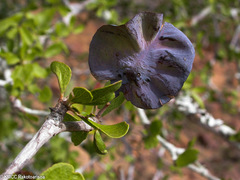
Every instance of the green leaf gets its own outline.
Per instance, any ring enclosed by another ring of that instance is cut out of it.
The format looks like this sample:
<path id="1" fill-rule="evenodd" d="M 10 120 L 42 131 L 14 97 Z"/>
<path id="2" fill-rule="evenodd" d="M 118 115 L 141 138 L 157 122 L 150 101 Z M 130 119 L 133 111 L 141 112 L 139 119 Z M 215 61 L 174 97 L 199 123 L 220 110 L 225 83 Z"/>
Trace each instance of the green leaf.
<path id="1" fill-rule="evenodd" d="M 30 32 L 30 31 L 23 27 L 22 26 L 19 30 L 21 38 L 22 41 L 28 45 L 31 45 L 33 42 L 33 38 Z"/>
<path id="2" fill-rule="evenodd" d="M 27 86 L 28 91 L 32 93 L 33 94 L 40 92 L 42 90 L 35 84 L 29 84 L 31 85 Z"/>
<path id="3" fill-rule="evenodd" d="M 16 27 L 23 17 L 23 13 L 21 11 L 20 13 L 16 13 L 16 14 L 10 17 L 4 19 L 0 21 L 0 32 L 1 36 L 3 33 L 5 36 L 5 33 L 8 29 L 9 28 L 12 26 L 14 28 Z"/>
<path id="4" fill-rule="evenodd" d="M 84 29 L 85 28 L 84 25 L 80 25 L 76 27 L 75 27 L 73 31 L 74 35 L 75 34 L 81 33 Z"/>
<path id="5" fill-rule="evenodd" d="M 57 4 L 61 3 L 61 0 L 47 0 L 48 3 L 54 4 L 58 5 Z"/>
<path id="6" fill-rule="evenodd" d="M 123 93 L 120 93 L 119 96 L 112 100 L 110 106 L 108 106 L 102 115 L 103 116 L 104 116 L 113 110 L 121 106 L 121 105 L 124 101 L 125 99 Z"/>
<path id="7" fill-rule="evenodd" d="M 74 168 L 71 164 L 63 163 L 58 163 L 49 168 L 40 175 L 41 176 L 46 178 L 44 179 L 51 180 L 57 180 L 55 179 L 62 180 L 70 179 L 73 180 L 84 180 L 84 176 L 83 178 L 82 174 L 74 172 Z M 41 178 L 36 179 L 39 180 L 41 180 Z"/>
<path id="8" fill-rule="evenodd" d="M 114 83 L 109 85 L 102 88 L 99 88 L 91 91 L 92 95 L 93 95 L 93 99 L 91 103 L 88 103 L 88 105 L 100 105 L 105 104 L 113 99 L 115 96 L 114 92 L 118 90 L 121 86 L 122 82 L 121 80 L 119 81 L 118 81 Z"/>
<path id="9" fill-rule="evenodd" d="M 94 106 L 87 106 L 80 104 L 72 104 L 71 107 L 73 109 L 77 112 L 83 116 L 87 116 L 93 112 Z"/>
<path id="10" fill-rule="evenodd" d="M 59 54 L 63 51 L 63 47 L 61 43 L 55 43 L 51 45 L 46 49 L 45 53 L 45 57 L 48 58 L 52 57 Z"/>
<path id="11" fill-rule="evenodd" d="M 71 78 L 71 71 L 70 67 L 65 64 L 60 62 L 55 61 L 51 63 L 51 69 L 53 73 L 55 73 L 58 79 L 59 84 L 61 93 L 63 95 L 69 82 Z"/>
<path id="12" fill-rule="evenodd" d="M 93 141 L 95 148 L 97 152 L 98 153 L 103 155 L 107 154 L 106 146 L 105 145 L 103 140 L 102 139 L 102 138 L 100 133 L 97 129 L 94 134 L 94 141 Z"/>
<path id="13" fill-rule="evenodd" d="M 231 141 L 240 142 L 240 131 L 239 131 L 235 134 L 230 136 L 229 139 Z"/>
<path id="14" fill-rule="evenodd" d="M 16 37 L 18 30 L 17 28 L 11 28 L 10 30 L 6 32 L 7 37 L 10 39 L 14 39 Z"/>
<path id="15" fill-rule="evenodd" d="M 99 130 L 108 136 L 112 138 L 120 138 L 126 134 L 128 132 L 129 126 L 126 122 L 122 122 L 117 124 L 111 125 L 102 125 L 95 122 L 89 119 L 82 119 L 91 126 Z"/>
<path id="16" fill-rule="evenodd" d="M 25 64 L 16 66 L 14 70 L 12 72 L 12 76 L 11 76 L 14 82 L 14 88 L 19 88 L 23 90 L 25 86 L 33 93 L 34 92 L 40 92 L 40 90 L 35 86 L 34 88 L 33 84 L 36 84 L 33 82 L 35 78 L 42 78 L 46 77 L 48 73 L 47 73 L 46 69 L 43 68 L 39 66 L 40 65 L 36 63 L 32 63 L 30 64 Z"/>
<path id="17" fill-rule="evenodd" d="M 159 142 L 156 136 L 146 136 L 148 137 L 144 137 L 143 141 L 144 139 L 144 145 L 146 149 L 148 149 L 155 148 L 159 143 Z"/>
<path id="18" fill-rule="evenodd" d="M 19 57 L 14 54 L 10 52 L 0 52 L 0 57 L 5 58 L 3 59 L 7 59 L 6 60 L 9 65 L 13 65 L 19 62 L 20 62 L 20 61 Z"/>
<path id="19" fill-rule="evenodd" d="M 195 136 L 191 141 L 188 142 L 188 149 L 192 149 L 195 144 L 196 140 L 197 140 Z"/>
<path id="20" fill-rule="evenodd" d="M 34 78 L 34 72 L 32 71 L 33 69 L 33 64 L 23 64 L 25 65 L 20 65 L 15 68 L 12 73 L 12 77 L 14 82 L 14 86 L 18 84 L 22 84 L 24 88 L 24 85 L 28 85 L 32 84 L 32 82 Z"/>
<path id="21" fill-rule="evenodd" d="M 61 22 L 58 22 L 57 24 L 56 22 L 55 29 L 57 36 L 61 37 L 65 37 L 69 35 L 70 32 L 68 28 L 65 23 Z"/>
<path id="22" fill-rule="evenodd" d="M 83 111 L 84 105 L 80 104 L 72 104 L 70 107 L 75 111 L 79 113 L 81 113 Z"/>
<path id="23" fill-rule="evenodd" d="M 43 78 L 47 77 L 48 74 L 46 69 L 42 68 L 38 63 L 33 63 L 32 65 L 32 69 L 30 70 L 32 70 L 35 77 L 39 78 Z"/>
<path id="24" fill-rule="evenodd" d="M 198 154 L 199 152 L 197 150 L 193 149 L 187 149 L 180 155 L 179 155 L 178 159 L 176 161 L 176 165 L 179 167 L 183 167 L 195 162 L 197 160 Z"/>
<path id="25" fill-rule="evenodd" d="M 91 102 L 93 98 L 93 97 L 90 91 L 85 88 L 81 87 L 77 87 L 73 89 L 72 93 L 71 93 L 69 98 L 72 103 L 86 104 Z"/>
<path id="26" fill-rule="evenodd" d="M 50 23 L 53 21 L 51 21 L 53 18 L 56 11 L 56 8 L 47 8 L 36 14 L 37 13 L 33 14 L 34 13 L 29 14 L 33 19 L 38 28 L 43 31 L 45 30 L 45 31 L 49 30 L 50 26 L 51 28 Z"/>
<path id="27" fill-rule="evenodd" d="M 151 122 L 150 127 L 150 133 L 152 136 L 156 136 L 160 134 L 161 133 L 162 123 L 162 122 L 158 120 L 155 120 Z"/>
<path id="28" fill-rule="evenodd" d="M 74 115 L 67 113 L 64 115 L 64 121 L 81 121 L 81 120 L 78 116 L 74 114 Z"/>
<path id="29" fill-rule="evenodd" d="M 42 102 L 46 102 L 50 101 L 50 100 L 52 97 L 52 92 L 50 88 L 46 86 L 42 89 L 44 90 L 41 90 L 39 96 L 39 100 Z"/>
<path id="30" fill-rule="evenodd" d="M 89 132 L 81 131 L 79 132 L 72 132 L 71 137 L 71 141 L 75 144 L 73 145 L 77 146 L 83 142 L 87 137 Z"/>
<path id="31" fill-rule="evenodd" d="M 156 147 L 159 143 L 157 137 L 161 132 L 162 124 L 162 122 L 158 120 L 155 120 L 151 122 L 149 129 L 148 135 L 145 137 L 144 138 L 144 144 L 146 149 L 150 149 Z"/>

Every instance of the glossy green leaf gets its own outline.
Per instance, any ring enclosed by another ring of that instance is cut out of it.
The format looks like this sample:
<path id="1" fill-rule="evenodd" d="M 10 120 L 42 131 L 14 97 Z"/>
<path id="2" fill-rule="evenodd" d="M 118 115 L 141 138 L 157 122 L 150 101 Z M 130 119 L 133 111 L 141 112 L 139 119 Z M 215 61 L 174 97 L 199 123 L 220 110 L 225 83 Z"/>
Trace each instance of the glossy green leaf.
<path id="1" fill-rule="evenodd" d="M 89 132 L 81 131 L 77 132 L 72 132 L 71 137 L 71 141 L 75 144 L 73 145 L 77 146 L 83 142 L 87 137 Z"/>
<path id="2" fill-rule="evenodd" d="M 93 96 L 93 99 L 90 104 L 89 102 L 88 105 L 100 105 L 105 104 L 113 99 L 115 96 L 114 92 L 118 90 L 121 86 L 122 81 L 118 81 L 114 83 L 109 85 L 102 88 L 99 88 L 91 91 L 91 92 Z"/>
<path id="3" fill-rule="evenodd" d="M 102 115 L 103 116 L 104 116 L 113 110 L 121 106 L 121 105 L 124 101 L 125 99 L 123 93 L 120 93 L 119 96 L 112 100 L 110 106 L 108 106 Z"/>
<path id="4" fill-rule="evenodd" d="M 178 159 L 176 161 L 176 165 L 179 167 L 183 167 L 195 162 L 197 160 L 198 154 L 199 152 L 197 150 L 193 149 L 187 149 L 180 155 L 179 155 Z"/>
<path id="5" fill-rule="evenodd" d="M 74 115 L 67 113 L 64 115 L 64 121 L 81 121 L 81 120 L 78 116 L 74 114 Z"/>
<path id="6" fill-rule="evenodd" d="M 74 168 L 71 164 L 63 163 L 58 163 L 49 168 L 40 175 L 40 176 L 44 176 L 46 180 L 57 180 L 55 179 L 61 180 L 65 180 L 69 179 L 74 180 L 84 180 L 84 176 L 83 178 L 82 174 L 74 172 Z M 40 178 L 36 179 L 38 180 L 42 179 Z"/>
<path id="7" fill-rule="evenodd" d="M 55 73 L 58 79 L 59 84 L 61 93 L 63 95 L 69 82 L 71 78 L 71 71 L 70 67 L 65 64 L 60 62 L 55 61 L 51 63 L 51 69 L 53 73 Z"/>
<path id="8" fill-rule="evenodd" d="M 77 87 L 73 89 L 72 93 L 71 93 L 69 98 L 72 103 L 86 104 L 91 102 L 93 98 L 93 97 L 90 91 L 85 88 L 81 87 Z"/>
<path id="9" fill-rule="evenodd" d="M 94 141 L 93 141 L 95 148 L 97 152 L 97 153 L 102 154 L 102 155 L 107 154 L 106 146 L 105 145 L 103 140 L 102 139 L 102 138 L 100 133 L 97 129 L 94 134 Z"/>
<path id="10" fill-rule="evenodd" d="M 75 104 L 77 103 L 73 104 L 72 103 L 71 107 L 73 110 L 77 112 L 83 116 L 87 116 L 93 112 L 94 106 L 88 106 L 80 104 Z"/>
<path id="11" fill-rule="evenodd" d="M 99 130 L 108 136 L 112 138 L 120 138 L 126 134 L 128 132 L 129 126 L 126 122 L 122 122 L 117 124 L 111 125 L 105 125 L 99 124 L 89 119 L 85 119 L 83 120 L 91 126 Z"/>

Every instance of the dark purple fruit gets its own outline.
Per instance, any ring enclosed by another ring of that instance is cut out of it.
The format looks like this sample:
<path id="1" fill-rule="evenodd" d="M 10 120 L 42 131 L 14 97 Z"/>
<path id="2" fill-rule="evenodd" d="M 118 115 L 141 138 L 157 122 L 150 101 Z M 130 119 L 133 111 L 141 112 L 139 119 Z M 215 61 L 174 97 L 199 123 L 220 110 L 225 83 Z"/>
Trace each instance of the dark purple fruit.
<path id="1" fill-rule="evenodd" d="M 105 25 L 99 28 L 95 34 L 90 44 L 89 61 L 90 70 L 94 77 L 99 80 L 110 80 L 114 82 L 122 79 L 122 86 L 120 89 L 124 94 L 126 99 L 132 102 L 132 104 L 140 108 L 147 109 L 153 109 L 158 108 L 169 101 L 172 98 L 177 95 L 187 78 L 191 70 L 195 54 L 194 47 L 188 38 L 179 30 L 171 24 L 166 22 L 162 24 L 163 18 L 162 14 L 144 12 L 138 14 L 126 24 L 119 26 Z"/>

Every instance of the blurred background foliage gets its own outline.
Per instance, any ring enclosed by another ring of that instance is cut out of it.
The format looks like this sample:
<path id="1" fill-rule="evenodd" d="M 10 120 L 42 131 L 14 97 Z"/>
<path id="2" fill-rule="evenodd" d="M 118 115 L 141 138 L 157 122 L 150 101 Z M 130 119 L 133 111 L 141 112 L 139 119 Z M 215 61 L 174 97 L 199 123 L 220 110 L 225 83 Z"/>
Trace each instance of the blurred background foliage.
<path id="1" fill-rule="evenodd" d="M 190 95 L 197 103 L 218 118 L 224 119 L 226 124 L 238 130 L 240 129 L 239 117 L 240 111 L 239 91 L 240 69 L 240 0 L 198 0 L 192 1 L 184 0 L 180 1 L 176 0 L 98 0 L 78 1 L 56 0 L 1 0 L 0 5 L 0 79 L 4 79 L 3 68 L 7 67 L 11 69 L 13 83 L 0 88 L 0 174 L 5 169 L 38 129 L 45 118 L 39 117 L 20 112 L 13 108 L 9 97 L 13 96 L 19 98 L 25 106 L 33 108 L 46 110 L 55 103 L 59 94 L 56 80 L 50 72 L 49 65 L 54 60 L 65 62 L 73 69 L 73 79 L 70 84 L 69 91 L 75 86 L 82 86 L 91 89 L 102 86 L 105 82 L 97 82 L 89 73 L 87 62 L 89 42 L 97 29 L 104 24 L 112 24 L 119 25 L 126 22 L 139 12 L 148 11 L 163 13 L 165 22 L 169 22 L 184 32 L 194 44 L 196 51 L 196 56 L 192 71 L 179 96 L 186 94 Z M 180 169 L 170 161 L 170 157 L 162 154 L 161 146 L 156 139 L 156 135 L 160 134 L 175 144 L 184 147 L 195 137 L 195 145 L 199 152 L 198 158 L 217 176 L 228 179 L 237 179 L 240 175 L 238 171 L 240 158 L 239 153 L 221 139 L 190 121 L 191 119 L 178 110 L 173 101 L 157 110 L 147 111 L 147 115 L 152 121 L 152 125 L 148 127 L 142 125 L 133 106 L 128 101 L 122 107 L 103 118 L 108 123 L 124 120 L 130 122 L 130 131 L 127 136 L 119 140 L 113 140 L 105 139 L 109 153 L 103 157 L 95 154 L 91 142 L 91 136 L 79 146 L 75 146 L 70 142 L 68 133 L 64 133 L 55 137 L 40 150 L 30 164 L 24 169 L 35 174 L 39 174 L 54 163 L 61 162 L 67 162 L 84 172 L 85 178 L 102 180 L 109 179 L 118 179 L 123 171 L 126 175 L 130 169 L 134 167 L 136 179 L 152 179 L 158 171 L 162 173 L 161 179 L 202 179 L 199 175 Z M 66 18 L 74 5 L 78 7 L 80 3 L 83 7 L 80 13 Z M 225 153 L 229 151 L 233 153 Z"/>

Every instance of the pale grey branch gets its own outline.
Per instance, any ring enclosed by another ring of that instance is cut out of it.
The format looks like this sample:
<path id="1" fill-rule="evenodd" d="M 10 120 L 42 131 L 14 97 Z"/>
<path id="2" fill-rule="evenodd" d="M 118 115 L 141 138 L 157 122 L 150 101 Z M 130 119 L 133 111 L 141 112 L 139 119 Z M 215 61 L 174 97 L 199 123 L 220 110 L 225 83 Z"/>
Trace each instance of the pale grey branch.
<path id="1" fill-rule="evenodd" d="M 11 175 L 22 169 L 23 167 L 29 163 L 33 156 L 37 153 L 40 148 L 54 136 L 64 131 L 90 131 L 93 129 L 88 125 L 83 122 L 84 121 L 72 122 L 63 122 L 63 120 L 64 116 L 67 111 L 68 110 L 63 101 L 61 101 L 57 103 L 57 105 L 53 108 L 51 108 L 51 112 L 42 126 L 29 142 L 22 150 L 2 175 L 0 175 L 0 180 L 7 180 L 10 176 Z"/>
<path id="2" fill-rule="evenodd" d="M 43 116 L 49 115 L 50 112 L 46 111 L 31 109 L 24 106 L 22 104 L 20 100 L 14 97 L 10 97 L 11 102 L 13 106 L 13 107 L 22 112 L 34 115 L 38 115 Z"/>
<path id="3" fill-rule="evenodd" d="M 169 142 L 167 141 L 159 135 L 157 137 L 158 140 L 166 150 L 170 152 L 171 155 L 173 160 L 176 160 L 180 154 L 181 154 L 186 150 L 183 148 L 179 148 L 175 146 Z M 220 180 L 220 178 L 214 176 L 203 166 L 198 162 L 194 163 L 196 164 L 191 164 L 187 166 L 188 168 L 197 173 L 210 180 Z M 150 120 L 147 117 L 144 110 L 143 109 L 139 109 L 137 108 L 138 113 L 141 120 L 143 124 L 150 124 Z"/>
<path id="4" fill-rule="evenodd" d="M 176 99 L 176 104 L 178 108 L 178 110 L 188 115 L 194 115 L 197 122 L 204 127 L 213 132 L 219 135 L 225 139 L 231 144 L 235 146 L 240 149 L 240 143 L 236 142 L 231 142 L 229 141 L 229 137 L 236 134 L 238 132 L 225 124 L 223 120 L 219 119 L 215 119 L 210 113 L 208 113 L 206 109 L 201 109 L 197 103 L 193 101 L 193 99 L 188 95 L 184 95 L 186 96 L 181 96 Z"/>

